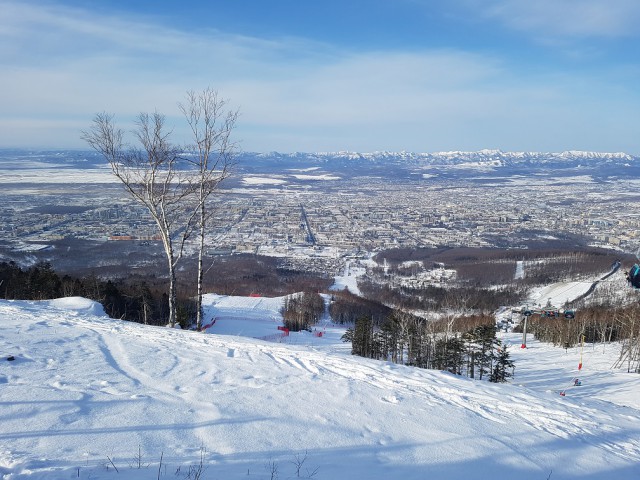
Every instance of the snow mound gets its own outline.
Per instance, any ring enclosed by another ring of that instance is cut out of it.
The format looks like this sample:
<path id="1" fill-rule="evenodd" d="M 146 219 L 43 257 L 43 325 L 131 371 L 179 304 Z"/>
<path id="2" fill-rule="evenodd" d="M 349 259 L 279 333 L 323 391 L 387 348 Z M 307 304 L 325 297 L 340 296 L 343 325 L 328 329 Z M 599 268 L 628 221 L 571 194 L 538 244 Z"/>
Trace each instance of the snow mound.
<path id="1" fill-rule="evenodd" d="M 47 301 L 50 306 L 59 309 L 71 311 L 73 312 L 99 316 L 106 316 L 103 306 L 99 303 L 82 297 L 67 297 L 63 298 L 55 299 Z"/>

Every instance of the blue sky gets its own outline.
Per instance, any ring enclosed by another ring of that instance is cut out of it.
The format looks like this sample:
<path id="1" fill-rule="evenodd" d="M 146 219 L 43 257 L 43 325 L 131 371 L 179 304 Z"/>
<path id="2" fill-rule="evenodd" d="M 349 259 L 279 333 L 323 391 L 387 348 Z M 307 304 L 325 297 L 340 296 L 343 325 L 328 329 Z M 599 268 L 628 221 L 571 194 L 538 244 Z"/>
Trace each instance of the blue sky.
<path id="1" fill-rule="evenodd" d="M 79 136 L 96 112 L 108 111 L 127 129 L 136 113 L 156 110 L 166 114 L 177 142 L 187 141 L 177 105 L 187 91 L 213 87 L 241 113 L 234 137 L 246 151 L 405 151 L 428 152 L 493 148 L 516 151 L 594 150 L 603 152 L 622 151 L 640 156 L 640 1 L 630 0 L 286 0 L 169 1 L 165 0 L 0 0 L 0 147 L 55 148 L 85 148 Z"/>

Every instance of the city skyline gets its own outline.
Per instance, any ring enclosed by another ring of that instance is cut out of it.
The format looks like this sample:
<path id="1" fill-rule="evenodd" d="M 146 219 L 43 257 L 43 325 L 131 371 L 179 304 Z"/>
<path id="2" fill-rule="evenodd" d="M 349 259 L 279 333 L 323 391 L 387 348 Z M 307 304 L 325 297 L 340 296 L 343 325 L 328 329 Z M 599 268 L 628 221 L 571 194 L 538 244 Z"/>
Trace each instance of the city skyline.
<path id="1" fill-rule="evenodd" d="M 86 148 L 79 136 L 97 112 L 108 111 L 127 129 L 138 112 L 156 110 L 166 114 L 176 142 L 187 141 L 177 105 L 187 91 L 213 87 L 241 113 L 234 136 L 245 151 L 404 151 L 427 152 L 456 150 L 553 151 L 578 150 L 640 154 L 640 96 L 636 85 L 640 64 L 637 48 L 640 5 L 632 1 L 575 0 L 526 2 L 512 0 L 400 1 L 314 2 L 276 1 L 211 2 L 193 1 L 179 6 L 167 1 L 112 1 L 107 4 L 80 0 L 1 0 L 0 34 L 3 38 L 0 60 L 4 72 L 0 80 L 0 148 Z"/>

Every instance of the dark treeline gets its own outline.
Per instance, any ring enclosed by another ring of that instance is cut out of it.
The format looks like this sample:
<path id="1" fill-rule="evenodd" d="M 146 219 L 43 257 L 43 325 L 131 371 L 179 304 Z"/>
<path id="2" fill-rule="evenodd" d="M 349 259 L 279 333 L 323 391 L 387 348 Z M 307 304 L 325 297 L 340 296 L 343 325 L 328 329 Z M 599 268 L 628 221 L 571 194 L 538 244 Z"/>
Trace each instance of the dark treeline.
<path id="1" fill-rule="evenodd" d="M 333 278 L 315 273 L 282 268 L 279 266 L 281 259 L 247 254 L 217 257 L 212 260 L 205 272 L 204 279 L 204 291 L 227 295 L 242 295 L 259 294 L 265 296 L 280 296 L 303 291 L 326 291 L 333 282 Z"/>
<path id="2" fill-rule="evenodd" d="M 107 314 L 111 317 L 142 323 L 160 325 L 166 324 L 168 316 L 166 294 L 143 283 L 128 283 L 102 280 L 94 275 L 81 278 L 73 278 L 69 275 L 59 276 L 48 263 L 44 262 L 24 269 L 12 262 L 1 262 L 0 267 L 0 291 L 4 299 L 41 300 L 74 296 L 81 296 L 93 300 L 102 304 Z M 195 310 L 195 304 L 187 298 L 180 298 L 178 312 L 181 324 L 187 325 Z"/>
<path id="3" fill-rule="evenodd" d="M 379 325 L 392 314 L 392 309 L 386 306 L 379 301 L 369 300 L 353 294 L 346 289 L 345 290 L 334 292 L 332 296 L 332 300 L 329 307 L 329 312 L 333 321 L 340 324 L 353 324 L 358 318 L 365 317 L 371 318 L 375 325 Z"/>
<path id="4" fill-rule="evenodd" d="M 613 253 L 609 250 L 592 247 L 578 247 L 572 245 L 565 248 L 544 248 L 508 249 L 465 247 L 419 248 L 401 248 L 385 250 L 375 255 L 374 260 L 381 265 L 385 258 L 390 266 L 396 266 L 407 261 L 419 261 L 427 264 L 439 263 L 454 267 L 467 263 L 507 261 L 517 261 L 521 260 L 528 261 L 566 256 L 571 254 L 610 258 L 616 258 L 620 253 Z"/>
<path id="5" fill-rule="evenodd" d="M 0 265 L 0 288 L 5 299 L 17 299 L 38 300 L 56 298 L 61 297 L 63 291 L 70 292 L 70 296 L 83 289 L 83 285 L 79 282 L 67 276 L 60 278 L 53 270 L 50 264 L 46 263 L 40 263 L 26 270 L 23 270 L 13 262 L 2 262 Z"/>
<path id="6" fill-rule="evenodd" d="M 426 286 L 422 288 L 414 288 L 404 287 L 392 288 L 388 284 L 364 280 L 358 283 L 359 288 L 367 298 L 373 298 L 385 304 L 400 306 L 407 309 L 413 309 L 429 311 L 439 311 L 450 308 L 488 312 L 492 311 L 503 305 L 515 305 L 525 298 L 526 290 L 516 285 L 511 285 L 500 288 L 484 288 L 464 286 L 452 286 L 447 288 L 435 286 Z"/>
<path id="7" fill-rule="evenodd" d="M 13 262 L 2 262 L 0 266 L 0 297 L 7 299 L 41 300 L 73 296 L 81 296 L 101 303 L 109 317 L 153 325 L 165 325 L 168 320 L 166 278 L 153 272 L 129 272 L 126 278 L 103 279 L 92 273 L 76 276 L 58 274 L 47 261 L 23 269 Z M 239 295 L 259 294 L 266 296 L 284 295 L 302 291 L 321 291 L 328 288 L 332 281 L 319 275 L 279 268 L 276 259 L 247 255 L 216 258 L 205 275 L 205 286 L 209 292 Z M 176 320 L 184 328 L 188 328 L 195 317 L 197 307 L 188 292 L 193 292 L 193 285 L 187 284 L 185 278 L 179 277 Z"/>
<path id="8" fill-rule="evenodd" d="M 342 340 L 352 343 L 352 354 L 365 357 L 424 368 L 441 370 L 482 380 L 484 378 L 494 382 L 505 382 L 513 373 L 514 365 L 507 350 L 496 337 L 495 321 L 493 317 L 488 315 L 479 315 L 447 318 L 439 321 L 428 321 L 404 312 L 396 311 L 378 326 L 370 317 L 363 316 L 357 320 L 354 327 L 347 330 Z"/>

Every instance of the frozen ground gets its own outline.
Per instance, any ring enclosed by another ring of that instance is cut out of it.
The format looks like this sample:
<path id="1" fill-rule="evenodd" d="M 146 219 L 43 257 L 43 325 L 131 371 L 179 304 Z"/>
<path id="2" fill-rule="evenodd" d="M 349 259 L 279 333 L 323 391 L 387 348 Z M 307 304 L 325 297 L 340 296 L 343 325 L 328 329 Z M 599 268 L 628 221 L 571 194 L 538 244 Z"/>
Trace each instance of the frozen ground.
<path id="1" fill-rule="evenodd" d="M 504 386 L 475 381 L 436 371 L 428 371 L 350 356 L 337 333 L 292 344 L 273 343 L 239 336 L 207 334 L 134 324 L 104 317 L 98 305 L 80 298 L 40 302 L 0 301 L 0 476 L 4 479 L 192 479 L 202 459 L 203 479 L 261 479 L 310 477 L 318 479 L 491 479 L 640 479 L 640 375 L 609 370 L 617 354 L 616 345 L 585 347 L 582 372 L 577 371 L 579 350 L 563 350 L 531 341 L 527 350 L 511 349 L 517 365 L 515 380 Z M 241 315 L 244 300 L 229 297 L 209 302 Z M 505 341 L 519 346 L 519 335 L 504 334 Z M 578 374 L 583 386 L 566 389 Z M 264 318 L 271 328 L 277 322 Z"/>

